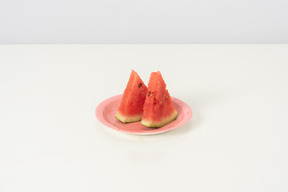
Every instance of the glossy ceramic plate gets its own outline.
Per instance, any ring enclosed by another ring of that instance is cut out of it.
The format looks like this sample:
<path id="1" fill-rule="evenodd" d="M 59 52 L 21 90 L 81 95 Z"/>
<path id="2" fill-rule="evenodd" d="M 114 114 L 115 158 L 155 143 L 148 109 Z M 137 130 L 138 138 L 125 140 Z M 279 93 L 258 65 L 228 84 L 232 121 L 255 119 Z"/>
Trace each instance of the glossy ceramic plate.
<path id="1" fill-rule="evenodd" d="M 191 119 L 192 115 L 192 111 L 190 107 L 185 103 L 177 98 L 171 97 L 173 103 L 178 113 L 178 115 L 176 119 L 170 123 L 162 127 L 158 128 L 149 128 L 142 125 L 138 122 L 124 124 L 115 118 L 116 113 L 122 97 L 122 95 L 117 95 L 105 100 L 98 105 L 95 112 L 97 118 L 100 122 L 106 126 L 115 130 L 132 134 L 143 135 L 149 135 L 162 133 L 173 130 L 180 127 L 186 123 Z"/>

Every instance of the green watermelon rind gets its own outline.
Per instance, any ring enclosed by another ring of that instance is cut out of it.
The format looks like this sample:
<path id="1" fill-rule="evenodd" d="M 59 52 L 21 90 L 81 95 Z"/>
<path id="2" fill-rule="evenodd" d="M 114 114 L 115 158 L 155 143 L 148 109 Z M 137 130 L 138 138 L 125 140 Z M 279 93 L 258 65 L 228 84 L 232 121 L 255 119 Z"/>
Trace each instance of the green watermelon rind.
<path id="1" fill-rule="evenodd" d="M 145 126 L 146 127 L 155 128 L 159 128 L 170 123 L 176 119 L 178 115 L 177 111 L 175 110 L 172 114 L 172 115 L 159 122 L 153 121 L 141 120 L 141 125 Z"/>
<path id="2" fill-rule="evenodd" d="M 127 123 L 131 123 L 139 121 L 141 121 L 142 117 L 142 113 L 141 115 L 131 116 L 125 116 L 121 114 L 118 112 L 117 112 L 115 116 L 115 118 L 119 120 L 121 122 L 127 124 Z"/>

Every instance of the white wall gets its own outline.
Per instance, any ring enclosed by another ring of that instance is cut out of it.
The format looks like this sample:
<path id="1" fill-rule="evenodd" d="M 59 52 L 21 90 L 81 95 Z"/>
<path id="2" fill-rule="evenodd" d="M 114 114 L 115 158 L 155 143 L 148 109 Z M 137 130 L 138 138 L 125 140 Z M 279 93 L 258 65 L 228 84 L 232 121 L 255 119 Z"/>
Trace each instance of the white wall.
<path id="1" fill-rule="evenodd" d="M 288 0 L 169 0 L 0 0 L 0 43 L 288 43 Z"/>

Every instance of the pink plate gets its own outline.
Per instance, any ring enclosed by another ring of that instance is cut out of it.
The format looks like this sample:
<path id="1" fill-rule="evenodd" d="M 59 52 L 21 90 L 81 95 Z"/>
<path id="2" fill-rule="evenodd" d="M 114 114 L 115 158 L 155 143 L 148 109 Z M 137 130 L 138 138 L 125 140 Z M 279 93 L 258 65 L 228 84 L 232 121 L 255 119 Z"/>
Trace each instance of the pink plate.
<path id="1" fill-rule="evenodd" d="M 116 119 L 115 116 L 122 97 L 122 95 L 117 95 L 112 97 L 105 100 L 98 105 L 95 112 L 97 118 L 100 122 L 106 126 L 115 130 L 132 134 L 143 135 L 148 135 L 157 134 L 169 131 L 178 128 L 186 123 L 191 119 L 192 115 L 192 111 L 188 105 L 180 100 L 176 98 L 171 97 L 171 98 L 178 113 L 178 115 L 176 119 L 170 123 L 160 128 L 149 128 L 144 126 L 140 124 L 140 121 L 138 122 L 131 123 L 125 124 Z"/>

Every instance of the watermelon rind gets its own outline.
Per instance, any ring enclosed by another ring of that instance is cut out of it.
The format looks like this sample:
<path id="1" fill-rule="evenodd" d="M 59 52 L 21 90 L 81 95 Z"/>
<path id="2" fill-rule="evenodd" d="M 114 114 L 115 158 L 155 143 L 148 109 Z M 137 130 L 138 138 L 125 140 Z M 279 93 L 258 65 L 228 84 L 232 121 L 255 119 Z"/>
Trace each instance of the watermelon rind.
<path id="1" fill-rule="evenodd" d="M 158 128 L 163 126 L 173 121 L 177 118 L 178 114 L 176 110 L 171 114 L 171 115 L 165 118 L 160 121 L 151 121 L 142 119 L 141 124 L 144 126 L 152 128 Z"/>
<path id="2" fill-rule="evenodd" d="M 137 115 L 133 116 L 125 116 L 118 112 L 117 112 L 115 116 L 115 118 L 122 122 L 123 123 L 130 123 L 140 121 L 142 117 L 142 114 Z"/>

